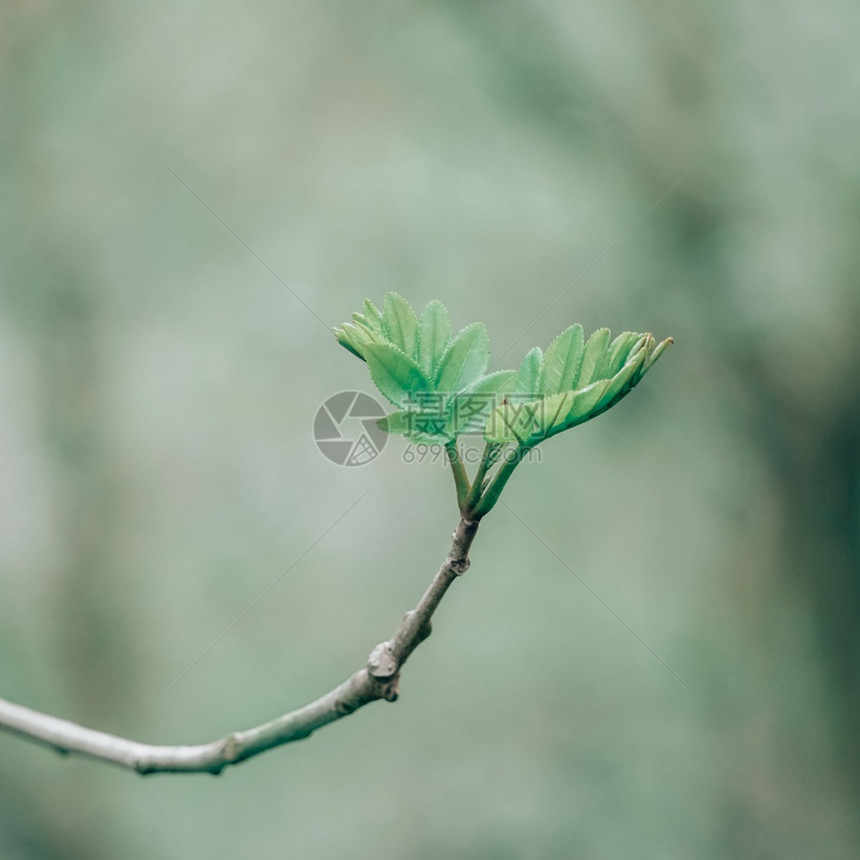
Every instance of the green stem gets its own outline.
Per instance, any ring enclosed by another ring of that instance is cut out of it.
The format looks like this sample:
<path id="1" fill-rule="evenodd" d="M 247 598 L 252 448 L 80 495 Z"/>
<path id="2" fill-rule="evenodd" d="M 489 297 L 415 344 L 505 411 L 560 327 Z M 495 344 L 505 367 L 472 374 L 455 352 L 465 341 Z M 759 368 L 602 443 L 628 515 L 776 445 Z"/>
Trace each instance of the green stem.
<path id="1" fill-rule="evenodd" d="M 467 500 L 470 494 L 471 489 L 470 482 L 460 455 L 459 449 L 455 441 L 451 441 L 445 444 L 455 483 L 458 506 L 462 513 L 467 509 Z"/>
<path id="2" fill-rule="evenodd" d="M 521 444 L 514 451 L 513 456 L 504 458 L 504 462 L 478 503 L 474 511 L 475 517 L 482 517 L 490 511 L 498 500 L 504 487 L 518 465 L 533 446 Z"/>
<path id="3" fill-rule="evenodd" d="M 466 506 L 469 512 L 473 512 L 476 510 L 481 497 L 485 477 L 490 468 L 494 465 L 497 460 L 498 452 L 503 446 L 498 443 L 492 443 L 486 442 L 484 449 L 470 492 L 466 501 Z"/>

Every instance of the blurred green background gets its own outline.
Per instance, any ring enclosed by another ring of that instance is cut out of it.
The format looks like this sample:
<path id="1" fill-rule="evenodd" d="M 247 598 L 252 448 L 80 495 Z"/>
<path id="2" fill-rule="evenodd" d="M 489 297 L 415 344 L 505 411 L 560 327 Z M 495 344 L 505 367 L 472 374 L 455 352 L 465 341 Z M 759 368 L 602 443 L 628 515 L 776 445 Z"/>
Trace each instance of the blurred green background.
<path id="1" fill-rule="evenodd" d="M 854 343 L 860 314 L 860 7 L 855 3 L 539 2 L 30 2 L 2 0 L 0 37 L 0 696 L 156 744 L 202 742 L 301 705 L 347 677 L 415 602 L 444 554 L 456 517 L 450 478 L 440 465 L 404 463 L 398 439 L 372 465 L 339 469 L 316 452 L 310 426 L 319 403 L 340 389 L 370 389 L 365 371 L 324 329 L 393 288 L 419 306 L 436 297 L 450 306 L 456 326 L 483 319 L 505 367 L 573 322 L 675 336 L 676 344 L 635 393 L 611 413 L 543 446 L 543 463 L 520 469 L 493 513 L 476 540 L 472 568 L 440 608 L 433 637 L 410 660 L 398 705 L 376 704 L 305 741 L 270 753 L 221 776 L 141 777 L 0 735 L 0 856 L 2 860 L 192 858 L 855 858 L 860 856 L 860 355 Z M 235 626 L 231 626 L 308 548 L 313 547 Z M 697 693 L 694 697 L 648 650 L 653 650 Z"/>

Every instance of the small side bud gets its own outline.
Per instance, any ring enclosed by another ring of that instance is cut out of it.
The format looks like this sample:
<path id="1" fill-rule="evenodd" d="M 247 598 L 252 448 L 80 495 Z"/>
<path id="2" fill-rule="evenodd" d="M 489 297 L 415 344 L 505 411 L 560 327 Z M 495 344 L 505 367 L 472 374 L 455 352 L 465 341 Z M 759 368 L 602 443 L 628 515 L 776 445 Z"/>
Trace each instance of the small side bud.
<path id="1" fill-rule="evenodd" d="M 238 737 L 236 733 L 232 733 L 224 739 L 223 752 L 224 760 L 229 763 L 234 763 L 238 761 L 242 751 L 241 745 Z"/>
<path id="2" fill-rule="evenodd" d="M 398 663 L 393 654 L 390 642 L 386 641 L 378 645 L 374 648 L 369 656 L 367 664 L 367 668 L 370 675 L 380 680 L 389 678 L 395 675 L 399 667 Z"/>
<path id="3" fill-rule="evenodd" d="M 387 684 L 383 696 L 384 699 L 389 702 L 396 702 L 399 695 L 399 677 L 395 677 Z"/>
<path id="4" fill-rule="evenodd" d="M 464 558 L 462 559 L 450 559 L 448 562 L 449 569 L 457 576 L 461 576 L 470 568 L 470 562 L 469 558 Z"/>

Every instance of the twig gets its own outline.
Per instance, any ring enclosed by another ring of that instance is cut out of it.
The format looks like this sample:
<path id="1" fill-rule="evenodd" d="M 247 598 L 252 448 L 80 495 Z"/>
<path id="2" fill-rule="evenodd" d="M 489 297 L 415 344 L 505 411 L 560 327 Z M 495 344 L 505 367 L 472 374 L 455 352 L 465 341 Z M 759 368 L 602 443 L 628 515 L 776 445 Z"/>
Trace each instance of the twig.
<path id="1" fill-rule="evenodd" d="M 0 728 L 52 747 L 62 753 L 78 753 L 134 770 L 141 774 L 164 773 L 201 773 L 220 774 L 224 769 L 278 746 L 309 737 L 316 730 L 354 712 L 364 705 L 379 699 L 397 700 L 400 670 L 411 653 L 430 633 L 430 619 L 453 580 L 468 569 L 470 548 L 479 522 L 463 517 L 454 533 L 449 553 L 414 610 L 407 612 L 392 638 L 374 648 L 366 665 L 337 687 L 310 704 L 255 727 L 233 733 L 209 743 L 191 746 L 154 746 L 101 732 L 0 699 Z"/>

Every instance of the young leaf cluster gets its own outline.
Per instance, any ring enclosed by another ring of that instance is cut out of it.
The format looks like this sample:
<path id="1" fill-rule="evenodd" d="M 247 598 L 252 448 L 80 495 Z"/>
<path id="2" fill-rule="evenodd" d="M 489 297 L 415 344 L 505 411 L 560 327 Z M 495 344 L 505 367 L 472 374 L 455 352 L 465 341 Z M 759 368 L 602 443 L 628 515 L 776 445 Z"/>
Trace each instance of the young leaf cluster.
<path id="1" fill-rule="evenodd" d="M 531 448 L 550 437 L 593 418 L 615 405 L 637 384 L 672 341 L 668 339 L 657 345 L 652 335 L 625 332 L 610 342 L 610 331 L 605 328 L 598 329 L 585 341 L 582 326 L 576 323 L 564 331 L 549 346 L 545 354 L 536 346 L 525 356 L 514 381 L 511 396 L 493 411 L 483 433 L 487 441 L 497 443 L 517 443 Z"/>
<path id="2" fill-rule="evenodd" d="M 456 439 L 462 430 L 465 419 L 457 405 L 480 396 L 486 400 L 483 417 L 485 421 L 493 402 L 492 397 L 508 387 L 516 375 L 514 371 L 489 372 L 489 339 L 485 326 L 479 322 L 469 325 L 453 337 L 448 310 L 438 301 L 431 301 L 418 317 L 407 301 L 396 293 L 390 292 L 385 295 L 382 312 L 369 300 L 364 301 L 364 313 L 354 313 L 352 321 L 334 329 L 338 342 L 367 363 L 371 376 L 378 389 L 398 409 L 381 422 L 384 429 L 418 441 L 447 443 Z"/>
<path id="3" fill-rule="evenodd" d="M 597 329 L 586 341 L 581 324 L 571 325 L 550 343 L 545 353 L 537 346 L 528 352 L 517 370 L 489 371 L 489 340 L 483 323 L 473 323 L 452 337 L 448 312 L 440 302 L 432 300 L 418 317 L 407 301 L 395 293 L 387 293 L 381 311 L 368 300 L 363 311 L 333 331 L 341 344 L 368 364 L 373 382 L 397 409 L 379 422 L 385 429 L 416 441 L 444 443 L 448 449 L 461 509 L 470 516 L 481 517 L 495 504 L 503 487 L 525 453 L 552 436 L 592 419 L 616 404 L 634 388 L 673 341 L 669 337 L 658 344 L 652 334 L 625 332 L 612 340 L 608 328 Z M 476 430 L 486 439 L 485 453 L 473 482 L 469 482 L 459 456 L 457 437 Z M 501 462 L 494 476 L 490 471 Z"/>

